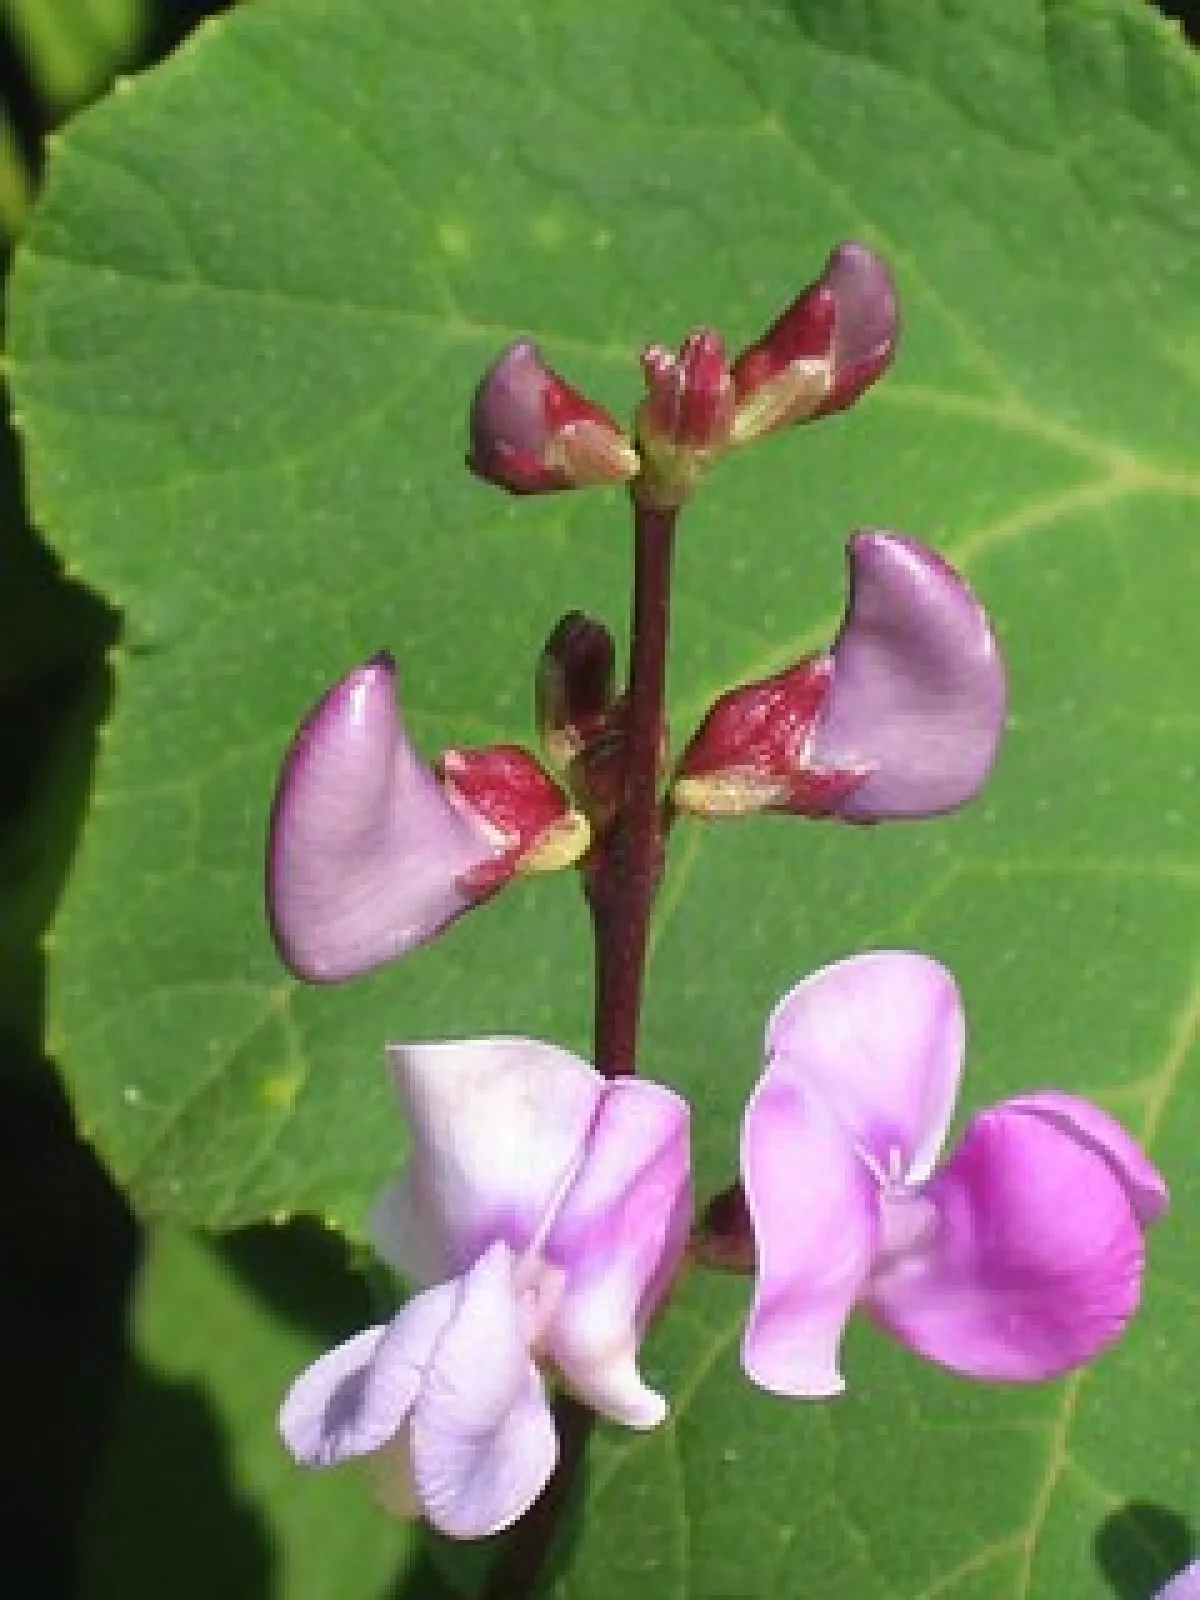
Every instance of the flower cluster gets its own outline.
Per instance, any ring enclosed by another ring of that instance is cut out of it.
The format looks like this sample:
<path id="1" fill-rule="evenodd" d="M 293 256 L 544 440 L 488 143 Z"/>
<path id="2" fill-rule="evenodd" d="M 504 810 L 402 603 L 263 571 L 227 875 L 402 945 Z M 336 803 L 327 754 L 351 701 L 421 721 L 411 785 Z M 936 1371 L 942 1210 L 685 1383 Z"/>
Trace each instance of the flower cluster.
<path id="1" fill-rule="evenodd" d="M 751 1381 L 776 1394 L 814 1399 L 842 1391 L 838 1344 L 855 1305 L 922 1356 L 969 1377 L 1017 1382 L 1054 1377 L 1092 1359 L 1121 1332 L 1139 1303 L 1145 1229 L 1166 1207 L 1165 1183 L 1121 1126 L 1095 1106 L 1062 1093 L 1036 1089 L 973 1117 L 950 1159 L 936 1168 L 962 1076 L 965 1030 L 959 994 L 947 970 L 918 954 L 885 951 L 847 959 L 812 976 L 785 995 L 767 1025 L 766 1064 L 744 1114 L 739 1208 L 724 1207 L 695 1250 L 755 1273 L 742 1365 Z M 408 1169 L 377 1203 L 372 1230 L 379 1253 L 421 1291 L 389 1324 L 355 1335 L 301 1375 L 280 1416 L 284 1439 L 298 1460 L 315 1468 L 371 1456 L 382 1502 L 459 1537 L 495 1532 L 517 1519 L 546 1484 L 557 1454 L 554 1430 L 538 1368 L 547 1365 L 600 1414 L 636 1429 L 656 1426 L 667 1407 L 637 1372 L 637 1343 L 683 1262 L 692 1216 L 686 1102 L 645 1077 L 608 1081 L 575 1055 L 537 1040 L 498 1039 L 391 1046 L 389 1059 L 414 1146 Z"/>
<path id="2" fill-rule="evenodd" d="M 867 247 L 850 241 L 833 250 L 820 277 L 799 295 L 763 335 L 729 364 L 722 339 L 710 329 L 696 330 L 685 339 L 677 356 L 657 343 L 646 347 L 641 358 L 647 389 L 630 439 L 611 416 L 546 365 L 536 345 L 524 338 L 508 347 L 485 374 L 472 404 L 469 466 L 477 475 L 515 494 L 529 494 L 636 481 L 642 496 L 661 505 L 678 505 L 690 494 L 701 472 L 727 451 L 790 425 L 823 417 L 848 407 L 891 366 L 899 326 L 895 293 L 886 264 Z"/>
<path id="3" fill-rule="evenodd" d="M 564 867 L 582 859 L 615 800 L 600 763 L 618 724 L 622 703 L 597 692 L 585 618 L 565 618 L 548 644 L 540 681 L 546 758 L 560 764 L 570 795 L 529 754 L 513 746 L 443 753 L 434 771 L 423 765 L 396 712 L 396 664 L 384 654 L 353 670 L 326 693 L 304 722 L 285 760 L 273 808 L 268 851 L 267 904 L 279 951 L 292 970 L 309 981 L 342 981 L 406 953 L 522 874 Z M 829 654 L 811 657 L 763 681 L 733 688 L 715 702 L 680 757 L 670 790 L 676 809 L 712 818 L 775 810 L 861 822 L 936 814 L 960 806 L 980 788 L 994 760 L 1005 717 L 1005 675 L 989 620 L 963 580 L 935 553 L 895 533 L 863 532 L 849 540 L 850 591 L 844 620 Z M 593 699 L 581 705 L 581 683 Z"/>
<path id="4" fill-rule="evenodd" d="M 764 1065 L 744 1107 L 738 1176 L 694 1222 L 687 1105 L 672 1089 L 632 1072 L 646 920 L 670 829 L 681 816 L 714 821 L 768 812 L 862 824 L 932 817 L 966 804 L 989 776 L 1005 725 L 1006 674 L 991 622 L 964 579 L 934 551 L 900 533 L 866 529 L 850 536 L 845 615 L 828 649 L 720 694 L 673 759 L 662 708 L 667 588 L 633 607 L 659 635 L 619 686 L 612 635 L 601 620 L 571 611 L 550 633 L 537 664 L 535 714 L 545 762 L 514 745 L 448 751 L 426 766 L 399 718 L 395 662 L 378 654 L 340 679 L 308 714 L 285 757 L 272 812 L 266 867 L 269 921 L 284 962 L 308 982 L 341 982 L 408 953 L 527 873 L 578 866 L 597 932 L 599 991 L 596 1066 L 550 1043 L 509 1037 L 389 1046 L 389 1062 L 411 1138 L 408 1166 L 374 1209 L 375 1247 L 416 1292 L 391 1320 L 350 1337 L 297 1378 L 281 1410 L 281 1434 L 296 1460 L 315 1468 L 368 1458 L 384 1505 L 459 1538 L 491 1534 L 517 1521 L 546 1486 L 560 1451 L 545 1373 L 601 1416 L 639 1430 L 657 1426 L 668 1406 L 638 1369 L 638 1345 L 686 1260 L 753 1276 L 741 1361 L 749 1380 L 775 1395 L 812 1400 L 840 1393 L 842 1333 L 856 1307 L 918 1355 L 969 1378 L 1017 1384 L 1053 1378 L 1095 1358 L 1126 1328 L 1141 1295 L 1145 1231 L 1167 1207 L 1165 1182 L 1127 1132 L 1095 1104 L 1038 1087 L 972 1116 L 943 1160 L 963 1070 L 966 1032 L 960 992 L 947 968 L 919 953 L 885 949 L 834 962 L 791 988 L 767 1021 Z M 889 367 L 895 351 L 897 312 L 888 270 L 865 246 L 846 243 L 764 336 L 731 361 L 711 329 L 642 353 L 646 389 L 630 433 L 546 366 L 528 339 L 511 346 L 485 375 L 472 405 L 470 464 L 479 476 L 521 494 L 616 483 L 630 486 L 639 556 L 655 552 L 660 585 L 677 511 L 719 456 L 784 427 L 844 410 Z M 1164 1591 L 1164 1600 L 1197 1593 L 1191 1568 Z"/>

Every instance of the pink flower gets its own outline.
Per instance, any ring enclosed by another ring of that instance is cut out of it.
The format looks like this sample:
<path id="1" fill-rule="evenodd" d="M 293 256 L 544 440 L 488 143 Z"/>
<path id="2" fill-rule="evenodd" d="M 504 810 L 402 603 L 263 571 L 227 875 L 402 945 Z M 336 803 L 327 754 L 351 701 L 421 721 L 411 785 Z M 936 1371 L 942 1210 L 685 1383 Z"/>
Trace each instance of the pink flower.
<path id="1" fill-rule="evenodd" d="M 959 993 L 948 971 L 930 959 L 906 952 L 879 952 L 834 963 L 786 994 L 767 1025 L 766 1069 L 747 1106 L 742 1139 L 742 1178 L 757 1255 L 756 1289 L 743 1346 L 743 1365 L 754 1382 L 779 1394 L 814 1397 L 840 1393 L 839 1346 L 850 1311 L 860 1303 L 883 1328 L 927 1358 L 969 1377 L 1013 1381 L 1047 1379 L 1091 1360 L 1120 1334 L 1138 1305 L 1143 1267 L 1143 1230 L 1168 1204 L 1165 1182 L 1122 1127 L 1094 1105 L 1057 1092 L 1029 1093 L 974 1116 L 949 1160 L 937 1167 L 962 1072 L 965 1028 Z"/>
<path id="2" fill-rule="evenodd" d="M 444 752 L 439 775 L 422 763 L 397 714 L 395 661 L 381 653 L 347 675 L 327 692 L 304 720 L 285 757 L 273 802 L 267 853 L 266 893 L 269 921 L 281 956 L 294 973 L 312 982 L 340 982 L 412 950 L 518 874 L 570 865 L 591 842 L 588 824 L 531 756 L 514 747 Z"/>
<path id="3" fill-rule="evenodd" d="M 963 579 L 937 553 L 899 534 L 873 531 L 854 533 L 848 544 L 850 592 L 844 621 L 828 655 L 812 657 L 763 681 L 739 686 L 717 699 L 684 752 L 672 794 L 680 809 L 711 817 L 773 810 L 863 822 L 930 816 L 960 807 L 978 791 L 991 768 L 1005 724 L 1006 683 L 1003 663 L 989 619 Z"/>
<path id="4" fill-rule="evenodd" d="M 570 1388 L 602 1415 L 636 1429 L 652 1428 L 666 1417 L 666 1403 L 643 1380 L 637 1367 L 637 1344 L 683 1258 L 691 1214 L 687 1106 L 674 1092 L 641 1078 L 609 1081 L 567 1051 L 533 1040 L 500 1038 L 389 1047 L 389 1058 L 414 1141 L 409 1166 L 377 1205 L 373 1228 L 380 1251 L 405 1276 L 426 1287 L 388 1323 L 359 1334 L 320 1359 L 293 1384 L 279 1418 L 284 1442 L 302 1464 L 322 1468 L 353 1457 L 370 1457 L 384 1503 L 398 1515 L 422 1516 L 450 1536 L 475 1537 L 498 1531 L 519 1518 L 545 1486 L 555 1463 L 558 1442 L 539 1371 L 554 1366 Z"/>

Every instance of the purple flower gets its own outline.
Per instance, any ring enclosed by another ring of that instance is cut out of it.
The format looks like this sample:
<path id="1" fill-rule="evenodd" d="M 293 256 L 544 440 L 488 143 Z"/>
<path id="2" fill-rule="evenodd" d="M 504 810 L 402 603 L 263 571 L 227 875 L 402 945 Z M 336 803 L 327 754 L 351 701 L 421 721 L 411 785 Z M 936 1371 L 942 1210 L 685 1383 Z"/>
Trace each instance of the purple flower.
<path id="1" fill-rule="evenodd" d="M 896 296 L 886 264 L 863 244 L 846 241 L 832 252 L 819 279 L 805 289 L 758 341 L 740 353 L 732 368 L 737 398 L 732 441 L 739 445 L 791 424 L 819 418 L 847 407 L 885 372 L 894 358 L 898 326 Z"/>
<path id="2" fill-rule="evenodd" d="M 422 763 L 397 714 L 395 661 L 381 653 L 340 680 L 309 713 L 288 750 L 276 788 L 268 839 L 266 897 L 272 933 L 284 961 L 297 975 L 314 982 L 336 982 L 369 970 L 418 946 L 518 873 L 569 865 L 587 849 L 590 828 L 530 755 L 510 747 L 444 753 L 439 777 Z"/>
<path id="3" fill-rule="evenodd" d="M 812 657 L 770 678 L 736 688 L 717 699 L 686 749 L 672 793 L 679 808 L 709 817 L 772 810 L 866 822 L 933 815 L 960 807 L 978 791 L 990 770 L 1005 723 L 1006 682 L 1002 659 L 986 614 L 962 578 L 937 553 L 899 534 L 871 531 L 854 533 L 847 546 L 851 588 L 845 616 L 829 656 Z"/>
<path id="4" fill-rule="evenodd" d="M 815 1397 L 840 1393 L 839 1346 L 850 1311 L 860 1303 L 882 1327 L 929 1359 L 970 1377 L 1030 1382 L 1055 1376 L 1090 1360 L 1120 1334 L 1138 1305 L 1143 1265 L 1143 1229 L 1166 1208 L 1164 1180 L 1121 1126 L 1093 1105 L 1058 1092 L 1030 1093 L 974 1116 L 949 1160 L 937 1168 L 963 1065 L 965 1030 L 960 998 L 950 973 L 931 959 L 907 952 L 880 952 L 842 961 L 818 972 L 785 995 L 768 1023 L 765 1071 L 747 1107 L 742 1138 L 742 1176 L 757 1258 L 756 1292 L 743 1344 L 743 1367 L 758 1385 L 784 1395 Z"/>
<path id="5" fill-rule="evenodd" d="M 532 1040 L 500 1038 L 389 1047 L 389 1058 L 414 1141 L 409 1166 L 377 1204 L 372 1228 L 381 1252 L 404 1276 L 427 1286 L 388 1324 L 359 1334 L 316 1362 L 294 1383 L 279 1418 L 283 1439 L 298 1462 L 320 1468 L 354 1457 L 371 1457 L 384 1503 L 398 1515 L 423 1516 L 450 1536 L 475 1537 L 498 1531 L 520 1517 L 543 1488 L 554 1466 L 558 1446 L 538 1367 L 553 1365 L 571 1389 L 601 1414 L 636 1429 L 652 1428 L 664 1419 L 667 1405 L 639 1376 L 636 1347 L 683 1257 L 691 1215 L 687 1106 L 674 1092 L 644 1079 L 605 1080 L 591 1066 L 562 1049 Z"/>
<path id="6" fill-rule="evenodd" d="M 610 416 L 546 365 L 536 344 L 526 338 L 512 343 L 494 362 L 480 382 L 471 408 L 468 465 L 476 475 L 515 494 L 541 493 L 600 484 L 624 483 L 637 474 L 640 460 L 629 439 Z"/>
<path id="7" fill-rule="evenodd" d="M 1157 1593 L 1153 1600 L 1200 1600 L 1200 1561 L 1195 1561 L 1170 1580 L 1164 1588 Z"/>

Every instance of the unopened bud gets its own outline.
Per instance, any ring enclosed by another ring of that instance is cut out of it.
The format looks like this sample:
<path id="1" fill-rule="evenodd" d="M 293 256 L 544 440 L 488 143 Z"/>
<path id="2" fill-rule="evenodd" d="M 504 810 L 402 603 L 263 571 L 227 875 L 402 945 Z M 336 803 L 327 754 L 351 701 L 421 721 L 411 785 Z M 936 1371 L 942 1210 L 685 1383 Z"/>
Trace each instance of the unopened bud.
<path id="1" fill-rule="evenodd" d="M 616 693 L 615 648 L 610 632 L 602 622 L 576 611 L 564 615 L 548 638 L 539 662 L 537 681 L 537 718 L 543 747 L 550 762 L 563 777 L 574 802 L 589 819 L 594 837 L 608 827 L 624 799 L 628 703 L 626 695 Z"/>
<path id="2" fill-rule="evenodd" d="M 709 1204 L 693 1236 L 692 1257 L 700 1264 L 723 1271 L 746 1275 L 754 1273 L 757 1264 L 753 1226 L 741 1182 L 736 1182 L 727 1189 L 717 1194 Z"/>
<path id="3" fill-rule="evenodd" d="M 536 683 L 536 719 L 545 752 L 555 768 L 566 769 L 589 737 L 600 731 L 616 697 L 615 672 L 615 648 L 611 633 L 603 622 L 575 610 L 564 615 L 546 640 L 538 665 Z"/>
<path id="4" fill-rule="evenodd" d="M 625 483 L 636 475 L 641 464 L 630 440 L 608 413 L 581 394 L 544 363 L 537 345 L 525 338 L 510 345 L 485 373 L 475 394 L 470 417 L 470 449 L 466 463 L 477 476 L 517 494 L 540 493 L 594 485 Z"/>
<path id="5" fill-rule="evenodd" d="M 721 337 L 712 330 L 699 330 L 690 334 L 675 357 L 661 345 L 650 345 L 641 355 L 648 393 L 637 410 L 635 429 L 642 456 L 642 475 L 637 492 L 644 501 L 666 508 L 679 505 L 688 497 L 701 471 L 729 445 L 734 419 L 734 386 Z"/>
<path id="6" fill-rule="evenodd" d="M 806 288 L 759 340 L 741 353 L 732 367 L 737 399 L 732 434 L 735 443 L 744 444 L 782 427 L 827 415 L 848 406 L 886 370 L 894 357 L 899 317 L 893 284 L 885 263 L 865 246 L 849 241 L 833 250 L 819 279 Z"/>

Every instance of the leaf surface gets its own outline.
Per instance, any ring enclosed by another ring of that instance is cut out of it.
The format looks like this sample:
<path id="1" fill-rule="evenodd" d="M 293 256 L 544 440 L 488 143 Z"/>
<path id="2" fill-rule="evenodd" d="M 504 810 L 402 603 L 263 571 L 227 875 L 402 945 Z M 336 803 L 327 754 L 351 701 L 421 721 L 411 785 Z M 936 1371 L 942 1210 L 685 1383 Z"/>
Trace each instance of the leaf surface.
<path id="1" fill-rule="evenodd" d="M 90 1600 L 151 1600 L 168 1592 L 178 1600 L 201 1600 L 215 1594 L 307 1600 L 347 1593 L 379 1600 L 438 1600 L 438 1579 L 412 1571 L 414 1532 L 382 1515 L 372 1502 L 367 1476 L 352 1469 L 327 1475 L 304 1473 L 285 1456 L 275 1431 L 275 1412 L 291 1379 L 325 1347 L 373 1318 L 368 1295 L 346 1272 L 334 1242 L 311 1228 L 250 1230 L 219 1244 L 168 1227 L 151 1231 L 135 1291 L 130 1361 L 111 1448 L 93 1498 L 83 1549 L 82 1593 Z"/>

